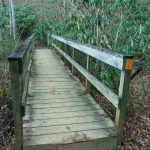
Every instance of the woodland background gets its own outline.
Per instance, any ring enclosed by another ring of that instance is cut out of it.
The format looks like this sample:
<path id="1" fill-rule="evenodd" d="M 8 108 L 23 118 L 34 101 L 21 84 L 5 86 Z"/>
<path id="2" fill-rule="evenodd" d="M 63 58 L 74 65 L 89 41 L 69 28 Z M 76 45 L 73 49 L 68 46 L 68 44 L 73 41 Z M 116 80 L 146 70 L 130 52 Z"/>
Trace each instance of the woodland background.
<path id="1" fill-rule="evenodd" d="M 7 59 L 8 55 L 13 51 L 29 36 L 34 32 L 36 36 L 36 47 L 44 47 L 46 42 L 45 33 L 49 31 L 84 43 L 98 46 L 122 53 L 127 54 L 131 54 L 135 56 L 136 65 L 134 69 L 137 69 L 139 73 L 131 82 L 131 89 L 134 111 L 129 109 L 126 122 L 124 129 L 124 137 L 121 149 L 130 150 L 134 149 L 139 150 L 148 149 L 150 146 L 150 88 L 150 15 L 150 0 L 0 0 L 0 108 L 1 106 L 0 115 L 0 149 L 5 150 L 10 150 L 15 149 L 14 136 L 13 119 L 11 111 L 11 93 L 9 79 L 9 73 Z M 91 72 L 95 74 L 99 80 L 100 80 L 117 92 L 119 82 L 118 77 L 120 72 L 96 60 L 96 62 L 90 64 Z M 93 88 L 92 93 L 97 101 L 103 106 L 108 108 L 110 114 L 113 115 L 114 111 L 112 107 L 102 96 L 97 90 Z M 10 2 L 13 2 L 14 7 L 15 27 L 13 28 L 10 12 L 11 12 Z M 76 59 L 84 66 L 84 58 L 81 56 Z M 78 74 L 82 82 L 83 78 Z M 14 38 L 14 34 L 14 30 L 16 38 Z"/>

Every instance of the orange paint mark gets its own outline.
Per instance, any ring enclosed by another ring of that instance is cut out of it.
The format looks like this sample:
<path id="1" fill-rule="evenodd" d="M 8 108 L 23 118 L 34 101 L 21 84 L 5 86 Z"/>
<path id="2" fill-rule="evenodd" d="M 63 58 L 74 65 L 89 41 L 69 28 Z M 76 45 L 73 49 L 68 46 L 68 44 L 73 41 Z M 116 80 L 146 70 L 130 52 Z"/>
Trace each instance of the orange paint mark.
<path id="1" fill-rule="evenodd" d="M 125 69 L 127 70 L 131 70 L 133 66 L 133 59 L 128 59 L 126 60 Z"/>

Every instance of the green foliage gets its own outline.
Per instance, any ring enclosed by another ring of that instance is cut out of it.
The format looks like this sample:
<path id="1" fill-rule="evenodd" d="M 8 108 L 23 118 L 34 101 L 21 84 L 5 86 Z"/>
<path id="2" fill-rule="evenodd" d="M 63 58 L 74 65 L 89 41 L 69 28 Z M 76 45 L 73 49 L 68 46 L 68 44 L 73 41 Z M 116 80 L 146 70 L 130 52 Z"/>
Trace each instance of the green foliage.
<path id="1" fill-rule="evenodd" d="M 122 53 L 127 54 L 131 54 L 135 56 L 135 59 L 139 60 L 144 57 L 146 57 L 145 61 L 150 63 L 150 20 L 149 9 L 150 11 L 150 0 L 131 0 L 127 1 L 123 0 L 116 0 L 115 2 L 111 0 L 107 1 L 99 0 L 83 0 L 81 1 L 76 1 L 75 4 L 78 10 L 71 12 L 67 19 L 57 24 L 57 28 L 53 28 L 53 32 L 66 37 L 76 40 L 80 41 L 83 43 L 96 45 L 99 47 L 105 48 Z M 109 67 L 98 61 L 93 66 L 93 72 L 98 72 L 97 77 L 107 85 L 111 87 L 116 89 L 117 85 L 119 84 L 118 79 L 120 72 Z"/>
<path id="2" fill-rule="evenodd" d="M 43 44 L 44 46 L 45 42 L 46 34 L 45 34 L 47 30 L 50 30 L 50 27 L 46 21 L 45 21 L 43 22 L 42 22 L 38 24 L 37 25 L 34 30 L 34 32 L 36 36 L 36 40 L 38 40 L 42 46 Z"/>
<path id="3" fill-rule="evenodd" d="M 31 35 L 35 26 L 36 20 L 36 16 L 33 8 L 31 4 L 29 3 L 19 3 L 16 7 L 16 21 L 18 32 L 24 36 L 29 35 Z"/>
<path id="4" fill-rule="evenodd" d="M 3 7 L 1 15 L 2 14 L 1 16 L 0 14 L 0 28 L 5 29 L 7 29 L 8 30 L 10 25 L 9 22 L 9 12 L 8 7 Z"/>
<path id="5" fill-rule="evenodd" d="M 0 61 L 3 60 L 5 61 L 10 53 L 11 53 L 14 48 L 14 45 L 12 39 L 8 34 L 7 36 L 5 32 L 5 36 L 4 36 L 2 41 L 0 41 Z"/>
<path id="6" fill-rule="evenodd" d="M 32 33 L 35 26 L 36 20 L 36 16 L 33 8 L 31 4 L 29 3 L 20 3 L 16 5 L 16 12 L 15 10 L 16 18 L 16 23 L 18 34 L 23 36 L 27 36 L 31 34 Z M 9 18 L 9 10 L 8 6 L 4 6 L 6 7 L 3 7 L 2 11 L 2 15 L 0 17 L 0 27 L 8 31 L 10 27 Z"/>

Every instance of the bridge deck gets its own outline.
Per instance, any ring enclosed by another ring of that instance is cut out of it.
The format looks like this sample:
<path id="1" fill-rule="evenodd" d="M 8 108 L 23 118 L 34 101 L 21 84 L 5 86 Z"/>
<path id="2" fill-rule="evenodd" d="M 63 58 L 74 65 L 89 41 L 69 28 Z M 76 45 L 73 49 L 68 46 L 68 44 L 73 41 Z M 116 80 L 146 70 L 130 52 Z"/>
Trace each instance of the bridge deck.
<path id="1" fill-rule="evenodd" d="M 102 109 L 94 100 L 85 90 L 79 81 L 71 75 L 70 71 L 66 68 L 61 60 L 56 57 L 58 57 L 53 50 L 45 49 L 39 49 L 34 51 L 33 61 L 30 80 L 29 85 L 29 92 L 27 104 L 26 114 L 23 119 L 24 149 L 27 150 L 95 150 L 116 149 L 116 142 L 117 140 L 116 135 L 116 131 L 114 123 L 110 120 Z"/>

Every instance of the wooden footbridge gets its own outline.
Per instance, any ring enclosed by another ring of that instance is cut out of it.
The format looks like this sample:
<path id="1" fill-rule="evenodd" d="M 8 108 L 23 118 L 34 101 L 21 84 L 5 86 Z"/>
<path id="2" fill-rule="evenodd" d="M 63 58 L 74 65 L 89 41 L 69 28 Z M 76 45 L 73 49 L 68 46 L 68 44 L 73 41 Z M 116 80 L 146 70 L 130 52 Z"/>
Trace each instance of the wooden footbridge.
<path id="1" fill-rule="evenodd" d="M 99 49 L 99 48 L 86 45 L 52 34 L 53 42 L 52 44 L 53 48 L 49 49 L 34 49 L 34 36 L 29 37 L 24 44 L 19 47 L 16 51 L 9 56 L 10 72 L 12 90 L 13 104 L 13 113 L 15 124 L 15 130 L 17 150 L 113 150 L 117 149 L 117 145 L 119 144 L 122 136 L 122 131 L 126 112 L 127 104 L 130 98 L 129 93 L 130 74 L 133 61 L 133 56 L 126 56 L 108 51 Z M 90 57 L 92 57 L 121 70 L 119 94 L 117 95 L 95 77 L 88 71 Z M 88 92 L 88 88 L 89 82 L 99 90 L 112 104 L 116 109 L 116 117 L 115 122 L 112 121 L 101 107 L 92 97 Z M 85 54 L 86 64 L 86 68 L 83 67 L 78 63 L 74 59 L 76 51 L 79 51 Z M 75 69 L 77 69 L 86 79 L 84 87 L 74 75 Z M 61 59 L 61 57 L 71 63 L 71 70 L 69 70 Z M 70 52 L 69 54 L 63 49 L 67 48 L 63 45 L 66 45 Z"/>

